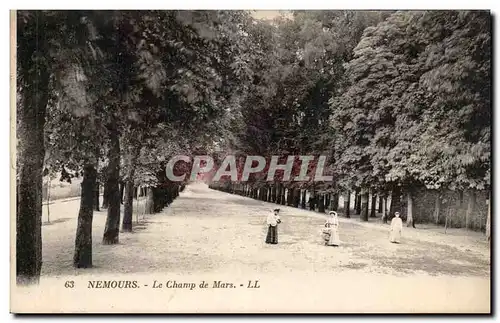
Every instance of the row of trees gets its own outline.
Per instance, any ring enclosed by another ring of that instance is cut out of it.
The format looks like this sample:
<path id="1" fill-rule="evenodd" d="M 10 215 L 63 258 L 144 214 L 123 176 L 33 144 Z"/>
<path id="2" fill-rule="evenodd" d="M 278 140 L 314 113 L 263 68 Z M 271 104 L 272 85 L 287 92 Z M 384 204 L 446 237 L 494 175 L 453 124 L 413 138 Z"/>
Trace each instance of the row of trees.
<path id="1" fill-rule="evenodd" d="M 249 183 L 253 190 L 271 191 L 272 202 L 275 191 L 308 191 L 321 200 L 330 195 L 344 194 L 344 201 L 348 201 L 352 193 L 360 200 L 362 220 L 368 221 L 368 194 L 378 196 L 381 206 L 391 197 L 391 216 L 395 210 L 402 210 L 408 226 L 414 226 L 415 217 L 423 210 L 415 210 L 415 197 L 423 190 L 433 192 L 439 219 L 440 205 L 448 203 L 445 197 L 449 191 L 466 192 L 469 199 L 464 226 L 471 227 L 471 217 L 477 213 L 476 195 L 490 190 L 491 161 L 491 17 L 487 11 L 407 11 L 397 12 L 325 11 L 293 12 L 294 19 L 278 19 L 270 24 L 265 24 L 253 35 L 256 45 L 267 54 L 255 66 L 260 77 L 252 84 L 251 93 L 243 103 L 242 117 L 236 138 L 224 148 L 237 155 L 283 156 L 283 164 L 288 155 L 328 156 L 328 172 L 335 177 L 333 182 L 281 182 L 280 174 L 271 182 L 266 180 L 265 171 L 253 175 Z M 486 227 L 488 238 L 490 223 L 488 210 Z M 462 204 L 458 202 L 455 215 Z M 313 162 L 310 173 L 315 172 Z"/>
<path id="2" fill-rule="evenodd" d="M 361 194 L 355 194 L 352 200 L 352 194 L 344 196 L 343 205 L 339 204 L 340 195 L 332 190 L 316 195 L 314 190 L 302 189 L 299 187 L 290 187 L 286 188 L 285 185 L 275 185 L 257 188 L 255 185 L 240 183 L 214 181 L 209 184 L 209 188 L 232 194 L 236 194 L 267 202 L 315 211 L 322 213 L 329 211 L 338 211 L 342 210 L 346 218 L 351 218 L 351 212 L 362 217 L 376 217 L 377 213 L 381 213 L 384 221 L 387 222 L 390 213 L 395 212 L 389 212 L 387 202 L 381 198 L 377 200 L 376 195 L 372 194 L 369 200 L 372 203 L 362 203 Z M 355 202 L 351 209 L 351 201 Z"/>
<path id="3" fill-rule="evenodd" d="M 157 212 L 170 203 L 185 183 L 168 182 L 165 171 L 166 162 L 172 155 L 208 154 L 214 138 L 226 135 L 227 128 L 251 78 L 248 62 L 252 53 L 251 44 L 247 43 L 245 29 L 252 21 L 249 13 L 233 11 L 18 11 L 17 16 L 17 129 L 18 148 L 17 169 L 17 207 L 16 262 L 18 283 L 38 282 L 42 264 L 41 218 L 42 208 L 42 175 L 63 171 L 83 176 L 82 195 L 75 241 L 74 266 L 79 268 L 92 266 L 92 212 L 99 207 L 99 184 L 104 186 L 103 206 L 107 209 L 107 219 L 102 244 L 115 244 L 119 242 L 120 222 L 120 182 L 124 188 L 124 205 L 122 231 L 132 231 L 132 200 L 136 186 L 148 186 L 149 212 Z M 173 173 L 183 173 L 191 165 L 179 163 Z"/>

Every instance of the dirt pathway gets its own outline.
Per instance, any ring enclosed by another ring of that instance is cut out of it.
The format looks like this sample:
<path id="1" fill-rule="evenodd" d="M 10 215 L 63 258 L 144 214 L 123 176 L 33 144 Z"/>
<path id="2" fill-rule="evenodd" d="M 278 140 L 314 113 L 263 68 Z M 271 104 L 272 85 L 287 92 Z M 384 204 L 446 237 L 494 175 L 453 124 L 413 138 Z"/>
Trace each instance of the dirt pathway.
<path id="1" fill-rule="evenodd" d="M 265 216 L 275 205 L 213 190 L 202 184 L 189 185 L 173 204 L 161 213 L 148 216 L 137 226 L 134 233 L 120 234 L 120 245 L 106 246 L 100 244 L 105 222 L 105 211 L 94 214 L 94 269 L 76 271 L 71 267 L 78 201 L 70 201 L 52 205 L 51 212 L 54 223 L 43 227 L 44 251 L 44 266 L 42 272 L 41 295 L 56 297 L 66 306 L 74 308 L 76 299 L 59 296 L 61 281 L 67 279 L 77 280 L 80 288 L 72 291 L 75 297 L 85 297 L 85 310 L 103 311 L 190 312 L 194 311 L 207 312 L 221 311 L 240 312 L 253 311 L 290 312 L 490 312 L 490 262 L 488 245 L 476 233 L 445 235 L 434 229 L 404 229 L 402 245 L 388 243 L 388 227 L 375 223 L 361 223 L 355 219 L 340 219 L 340 237 L 343 243 L 340 248 L 326 247 L 321 244 L 319 233 L 325 216 L 314 212 L 283 206 L 278 245 L 265 245 Z M 89 279 L 137 279 L 141 285 L 141 290 L 107 291 L 120 294 L 110 299 L 106 293 L 86 288 Z M 232 283 L 238 288 L 230 289 L 209 288 L 204 290 L 166 289 L 150 289 L 154 280 L 198 283 L 205 279 L 212 287 L 214 279 Z M 248 280 L 259 280 L 260 289 L 247 289 Z M 52 305 L 52 310 L 57 310 L 61 305 Z M 137 300 L 129 305 L 130 296 Z"/>

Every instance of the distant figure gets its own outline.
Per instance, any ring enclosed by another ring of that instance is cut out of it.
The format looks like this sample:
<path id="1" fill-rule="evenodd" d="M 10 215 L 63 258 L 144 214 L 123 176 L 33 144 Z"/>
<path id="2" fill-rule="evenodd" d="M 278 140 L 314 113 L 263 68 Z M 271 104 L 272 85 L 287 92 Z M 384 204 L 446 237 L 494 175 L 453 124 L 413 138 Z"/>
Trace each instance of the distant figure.
<path id="1" fill-rule="evenodd" d="M 403 227 L 402 219 L 400 218 L 400 214 L 399 212 L 395 212 L 395 216 L 392 220 L 391 222 L 390 235 L 390 242 L 393 243 L 400 243 L 402 227 Z"/>
<path id="2" fill-rule="evenodd" d="M 280 209 L 274 209 L 273 212 L 269 213 L 267 220 L 268 230 L 266 240 L 265 242 L 268 244 L 277 244 L 278 242 L 278 224 L 281 223 L 280 216 L 279 218 L 279 213 Z"/>
<path id="3" fill-rule="evenodd" d="M 326 220 L 323 231 L 325 243 L 326 246 L 335 246 L 335 247 L 340 245 L 339 233 L 338 232 L 339 223 L 338 216 L 337 212 L 333 211 L 329 211 L 329 218 Z"/>

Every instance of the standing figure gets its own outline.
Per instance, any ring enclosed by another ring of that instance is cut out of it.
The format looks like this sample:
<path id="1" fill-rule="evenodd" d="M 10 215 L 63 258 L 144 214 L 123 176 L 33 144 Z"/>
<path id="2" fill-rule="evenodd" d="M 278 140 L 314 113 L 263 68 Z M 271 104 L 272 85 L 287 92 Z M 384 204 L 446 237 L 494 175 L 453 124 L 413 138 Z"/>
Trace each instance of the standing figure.
<path id="1" fill-rule="evenodd" d="M 277 244 L 278 242 L 278 224 L 281 223 L 280 216 L 279 218 L 279 213 L 280 209 L 274 209 L 273 212 L 269 213 L 267 220 L 268 230 L 265 243 L 270 244 Z"/>
<path id="2" fill-rule="evenodd" d="M 400 214 L 399 212 L 395 212 L 395 216 L 392 220 L 391 222 L 390 235 L 390 242 L 393 243 L 400 243 L 402 227 L 403 227 L 402 219 L 400 218 Z"/>
<path id="3" fill-rule="evenodd" d="M 340 244 L 339 234 L 338 232 L 339 222 L 337 212 L 333 211 L 329 211 L 329 218 L 326 220 L 323 231 L 325 243 L 325 245 L 330 246 L 339 246 Z"/>

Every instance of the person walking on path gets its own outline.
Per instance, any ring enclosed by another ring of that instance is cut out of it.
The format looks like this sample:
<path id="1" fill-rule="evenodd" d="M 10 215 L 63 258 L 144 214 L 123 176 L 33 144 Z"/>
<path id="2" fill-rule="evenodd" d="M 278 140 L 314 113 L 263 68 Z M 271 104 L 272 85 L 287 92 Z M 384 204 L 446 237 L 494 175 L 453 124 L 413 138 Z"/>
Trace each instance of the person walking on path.
<path id="1" fill-rule="evenodd" d="M 333 211 L 329 211 L 329 216 L 326 221 L 324 227 L 323 231 L 325 243 L 326 246 L 334 246 L 336 247 L 340 245 L 339 233 L 338 232 L 339 223 L 338 216 L 337 212 Z"/>
<path id="2" fill-rule="evenodd" d="M 392 220 L 391 222 L 390 233 L 390 242 L 393 243 L 400 243 L 401 238 L 401 234 L 403 225 L 402 220 L 400 217 L 400 213 L 399 212 L 395 212 L 395 216 Z"/>
<path id="3" fill-rule="evenodd" d="M 266 241 L 265 239 L 266 244 L 277 244 L 278 242 L 278 224 L 281 223 L 280 216 L 279 218 L 279 213 L 280 209 L 274 209 L 273 212 L 270 212 L 267 218 L 268 231 L 267 232 Z"/>

